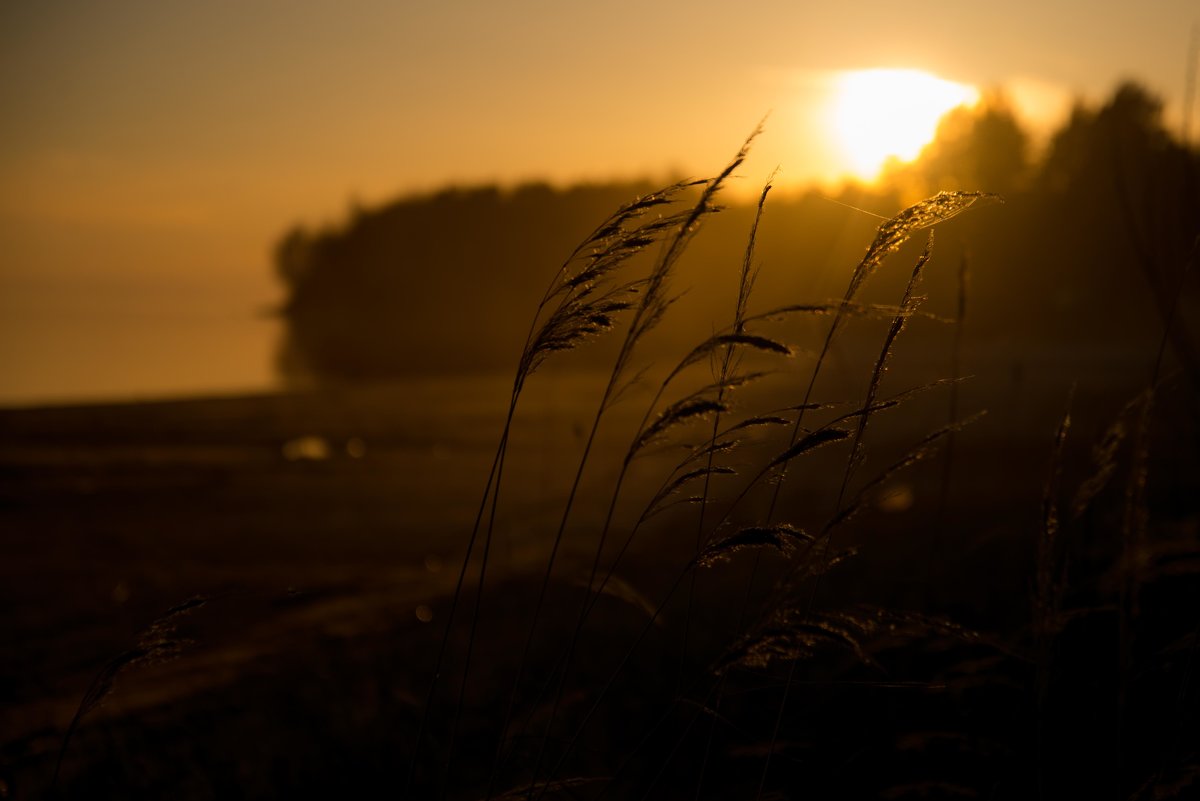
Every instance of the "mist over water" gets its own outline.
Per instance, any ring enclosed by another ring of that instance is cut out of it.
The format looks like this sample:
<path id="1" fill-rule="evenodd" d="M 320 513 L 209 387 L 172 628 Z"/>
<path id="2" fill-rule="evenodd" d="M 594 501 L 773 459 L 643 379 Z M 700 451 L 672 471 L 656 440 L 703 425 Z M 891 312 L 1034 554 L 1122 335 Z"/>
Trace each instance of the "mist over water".
<path id="1" fill-rule="evenodd" d="M 98 287 L 61 282 L 8 286 L 0 299 L 0 406 L 9 407 L 264 392 L 281 388 L 274 362 L 283 325 L 270 311 L 270 299 L 235 280 L 228 279 L 198 288 L 167 288 L 148 281 L 132 280 L 121 286 Z"/>

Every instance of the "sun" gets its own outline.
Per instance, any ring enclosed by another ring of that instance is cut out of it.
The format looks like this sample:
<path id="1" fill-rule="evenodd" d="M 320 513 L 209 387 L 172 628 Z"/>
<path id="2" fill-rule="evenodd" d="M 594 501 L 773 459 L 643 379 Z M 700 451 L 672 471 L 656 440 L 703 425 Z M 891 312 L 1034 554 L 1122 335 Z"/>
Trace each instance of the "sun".
<path id="1" fill-rule="evenodd" d="M 940 119 L 950 110 L 962 105 L 973 105 L 979 98 L 979 91 L 974 87 L 942 79 L 924 71 L 909 69 L 873 69 L 840 73 L 836 78 L 830 115 L 831 132 L 851 171 L 860 178 L 870 180 L 876 178 L 885 163 L 892 157 L 906 162 L 915 159 L 923 147 L 933 139 Z"/>

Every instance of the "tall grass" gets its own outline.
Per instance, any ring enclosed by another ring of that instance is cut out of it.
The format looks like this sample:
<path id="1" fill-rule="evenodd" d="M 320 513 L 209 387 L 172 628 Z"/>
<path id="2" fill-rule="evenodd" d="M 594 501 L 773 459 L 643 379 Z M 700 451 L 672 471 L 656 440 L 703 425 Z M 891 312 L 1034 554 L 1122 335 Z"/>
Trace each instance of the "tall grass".
<path id="1" fill-rule="evenodd" d="M 134 645 L 112 659 L 98 672 L 85 692 L 63 736 L 54 767 L 50 785 L 50 795 L 54 795 L 58 786 L 63 763 L 71 740 L 86 716 L 102 704 L 113 690 L 122 673 L 137 666 L 167 661 L 179 656 L 191 642 L 179 635 L 177 628 L 182 618 L 209 602 L 207 597 L 195 596 L 167 610 L 140 632 Z"/>
<path id="2" fill-rule="evenodd" d="M 799 585 L 830 570 L 841 559 L 835 554 L 833 532 L 859 509 L 876 487 L 920 458 L 959 423 L 934 433 L 845 502 L 863 455 L 869 418 L 876 412 L 902 405 L 913 392 L 878 400 L 885 366 L 897 336 L 921 304 L 914 291 L 932 254 L 932 233 L 898 305 L 891 307 L 859 303 L 862 286 L 908 238 L 995 196 L 977 192 L 943 192 L 885 220 L 854 271 L 842 300 L 788 305 L 751 314 L 751 295 L 757 273 L 754 248 L 771 184 L 761 191 L 739 271 L 732 320 L 726 328 L 702 339 L 661 378 L 612 479 L 607 511 L 599 530 L 576 623 L 536 698 L 550 701 L 543 732 L 527 769 L 524 797 L 540 797 L 561 786 L 559 773 L 586 726 L 679 589 L 686 582 L 675 704 L 704 683 L 719 715 L 721 687 L 731 665 L 760 665 L 787 654 L 795 666 L 800 642 L 811 644 L 815 632 L 841 640 L 854 639 L 813 615 L 818 581 L 811 581 L 809 599 L 801 614 L 792 600 Z M 530 722 L 512 730 L 554 572 L 589 462 L 607 412 L 646 372 L 634 366 L 640 343 L 667 318 L 677 298 L 671 279 L 704 218 L 719 210 L 714 199 L 744 161 L 757 129 L 715 178 L 675 184 L 622 207 L 585 239 L 561 266 L 538 306 L 516 370 L 505 422 L 466 549 L 418 731 L 408 782 L 412 784 L 474 551 L 482 538 L 482 550 L 461 671 L 462 676 L 447 742 L 441 793 L 449 792 L 456 757 L 459 721 L 469 679 L 512 424 L 523 388 L 544 361 L 612 328 L 625 313 L 624 334 L 584 442 L 549 549 L 497 735 L 486 796 L 495 797 L 512 755 L 505 743 L 525 734 Z M 654 602 L 643 600 L 650 616 L 608 680 L 592 691 L 590 706 L 552 760 L 548 756 L 576 650 L 601 593 L 636 594 L 615 573 L 637 534 L 651 518 L 668 511 L 676 515 L 694 507 L 694 549 Z M 732 400 L 735 390 L 771 377 L 774 371 L 743 368 L 747 354 L 758 359 L 792 355 L 793 345 L 751 327 L 798 314 L 830 315 L 831 320 L 802 398 L 781 407 L 743 411 Z M 813 400 L 818 378 L 835 340 L 850 319 L 860 315 L 892 317 L 884 343 L 870 373 L 865 398 L 855 410 L 815 428 L 804 427 L 805 415 L 830 406 Z M 755 552 L 755 563 L 728 650 L 707 670 L 688 676 L 689 645 L 700 569 L 718 569 L 745 550 Z M 850 443 L 841 485 L 829 519 L 817 535 L 775 517 L 790 465 L 820 447 L 841 442 Z M 605 569 L 605 558 L 626 480 L 639 455 L 692 435 L 702 420 L 710 420 L 706 437 L 685 447 L 685 455 L 663 477 Z M 769 551 L 786 567 L 763 608 L 750 612 L 760 558 Z M 632 258 L 651 246 L 660 248 L 646 274 L 630 277 L 622 271 Z M 668 401 L 673 385 L 707 365 L 712 378 Z M 756 515 L 748 500 L 764 485 L 771 489 L 766 509 Z M 716 478 L 728 487 L 742 474 L 741 489 L 716 495 Z M 672 209 L 691 192 L 695 196 L 681 212 Z M 764 763 L 760 792 L 766 781 L 773 744 Z M 662 206 L 673 210 L 665 216 L 644 217 Z M 775 728 L 786 707 L 785 689 Z M 747 614 L 759 621 L 744 630 Z"/>
<path id="3" fill-rule="evenodd" d="M 1091 442 L 1090 459 L 1073 454 L 1088 411 L 1077 392 L 1056 424 L 1039 431 L 1048 464 L 1025 531 L 1004 531 L 1023 551 L 1030 602 L 1011 629 L 989 636 L 927 610 L 882 602 L 872 591 L 874 538 L 909 533 L 871 513 L 884 489 L 941 451 L 944 459 L 923 482 L 937 512 L 930 540 L 887 544 L 888 570 L 933 582 L 971 582 L 983 575 L 941 560 L 958 532 L 990 514 L 981 503 L 963 511 L 959 461 L 986 452 L 966 439 L 952 461 L 954 439 L 983 415 L 971 414 L 963 388 L 967 263 L 958 262 L 955 312 L 939 316 L 923 294 L 939 269 L 934 227 L 996 197 L 982 192 L 942 192 L 883 220 L 837 298 L 762 298 L 757 244 L 773 225 L 804 224 L 771 215 L 769 179 L 745 218 L 745 246 L 730 258 L 726 282 L 732 289 L 719 326 L 704 326 L 669 360 L 650 347 L 656 329 L 689 325 L 676 303 L 692 281 L 686 256 L 744 161 L 757 130 L 714 178 L 672 184 L 618 208 L 568 253 L 538 301 L 515 368 L 503 421 L 458 570 L 415 728 L 402 798 L 772 798 L 784 795 L 857 797 L 866 787 L 885 797 L 1061 798 L 1073 780 L 1068 741 L 1094 728 L 1107 780 L 1126 798 L 1185 798 L 1200 777 L 1200 743 L 1194 735 L 1197 634 L 1193 613 L 1183 626 L 1161 619 L 1164 606 L 1193 610 L 1194 586 L 1171 583 L 1200 573 L 1200 546 L 1162 523 L 1155 457 L 1164 437 L 1183 437 L 1160 417 L 1181 389 L 1165 363 L 1178 308 L 1168 309 L 1150 383 Z M 606 335 L 613 340 L 611 369 L 599 379 L 586 425 L 531 579 L 503 574 L 494 564 L 508 513 L 521 398 L 546 364 Z M 199 599 L 174 608 L 99 672 L 66 729 L 51 792 L 72 737 L 128 667 L 176 654 L 180 617 L 206 605 Z M 917 326 L 937 328 L 950 346 L 949 378 L 890 373 Z M 880 724 L 895 730 L 900 763 L 888 765 L 886 746 L 856 764 L 837 747 L 845 729 Z M 924 776 L 904 760 L 932 743 L 988 759 L 966 779 L 943 751 L 935 772 Z M 484 616 L 516 582 L 529 591 L 516 616 Z M 1012 725 L 997 747 L 971 716 L 978 710 Z M 1147 699 L 1165 702 L 1171 724 L 1156 732 L 1146 724 Z M 895 265 L 894 297 L 869 297 L 867 287 Z M 876 771 L 890 778 L 843 783 L 847 773 Z M 638 401 L 622 429 L 613 410 Z M 835 770 L 820 763 L 831 754 L 848 762 Z M 834 382 L 834 367 L 856 380 Z M 1003 486 L 992 501 L 1010 503 Z"/>
<path id="4" fill-rule="evenodd" d="M 1066 505 L 1070 414 L 1045 443 L 1050 456 L 1039 523 L 1033 529 L 1032 605 L 1025 641 L 990 637 L 924 612 L 848 602 L 828 576 L 854 560 L 862 543 L 845 544 L 849 527 L 899 475 L 942 450 L 936 496 L 936 535 L 905 570 L 936 561 L 956 514 L 951 508 L 955 436 L 983 416 L 960 408 L 968 268 L 965 257 L 957 264 L 955 313 L 948 318 L 924 310 L 923 280 L 935 264 L 935 226 L 1000 197 L 981 191 L 943 191 L 882 220 L 839 299 L 798 299 L 756 309 L 756 244 L 768 217 L 769 179 L 757 198 L 741 258 L 729 266 L 734 288 L 729 322 L 700 336 L 664 369 L 648 364 L 642 347 L 655 328 L 671 325 L 686 254 L 703 222 L 720 209 L 715 199 L 743 164 L 757 129 L 715 178 L 676 184 L 632 201 L 600 225 L 563 263 L 537 307 L 515 374 L 507 413 L 463 560 L 419 726 L 408 786 L 426 752 L 430 717 L 472 565 L 478 567 L 449 724 L 436 793 L 505 798 L 658 796 L 675 763 L 687 762 L 688 787 L 672 786 L 665 796 L 699 798 L 728 791 L 730 777 L 712 768 L 722 731 L 737 729 L 758 762 L 733 782 L 739 797 L 765 798 L 796 769 L 781 757 L 797 714 L 796 695 L 830 679 L 812 666 L 816 655 L 836 652 L 875 676 L 869 681 L 849 671 L 846 685 L 908 691 L 950 686 L 893 677 L 877 656 L 883 641 L 924 638 L 1002 672 L 1029 673 L 1029 793 L 1053 796 L 1061 638 L 1080 617 L 1117 610 L 1116 731 L 1125 733 L 1140 651 L 1136 638 L 1146 575 L 1140 564 L 1148 547 L 1147 492 L 1154 391 L 1125 410 L 1096 446 L 1092 469 Z M 616 337 L 614 361 L 603 382 L 536 579 L 536 595 L 516 624 L 510 674 L 497 673 L 506 690 L 495 702 L 486 757 L 460 741 L 459 723 L 470 680 L 489 668 L 473 665 L 513 423 L 524 386 L 546 360 L 611 331 Z M 1072 533 L 1118 476 L 1126 442 L 1132 442 L 1124 482 L 1114 605 L 1080 606 L 1067 579 Z M 950 377 L 892 387 L 889 368 L 912 320 L 950 329 Z M 844 332 L 859 321 L 883 330 L 878 346 L 861 365 L 862 390 L 852 401 L 821 391 Z M 886 459 L 869 452 L 878 420 L 901 418 L 926 392 L 948 392 L 949 421 L 925 434 L 908 426 L 909 443 Z M 864 300 L 866 286 L 911 238 L 927 233 L 895 303 Z M 591 530 L 577 603 L 550 606 L 570 532 Z M 590 733 L 606 709 L 618 717 L 627 705 L 644 707 L 636 738 L 597 758 Z M 637 539 L 664 537 L 655 572 L 635 585 L 622 574 Z M 618 443 L 608 416 L 619 400 L 642 396 L 646 404 L 628 439 Z M 641 623 L 604 631 L 596 613 L 606 596 L 640 609 Z M 805 346 L 786 324 L 799 316 L 827 321 L 806 366 L 795 367 Z M 486 761 L 486 787 L 456 785 L 454 766 Z M 655 679 L 641 688 L 629 673 L 650 650 L 658 653 Z M 597 495 L 595 520 L 578 513 L 583 492 Z M 599 453 L 618 456 L 606 473 L 594 467 Z M 579 657 L 584 648 L 605 653 L 594 664 Z M 651 697 L 636 701 L 621 694 L 642 691 Z M 813 498 L 810 487 L 820 485 L 829 496 Z M 942 785 L 915 783 L 905 793 Z M 585 482 L 585 475 L 605 475 L 604 482 Z"/>
<path id="5" fill-rule="evenodd" d="M 1016 504 L 1017 475 L 993 465 L 989 504 L 958 499 L 969 458 L 1002 460 L 1004 443 L 972 444 L 958 434 L 976 422 L 964 389 L 968 263 L 960 259 L 952 315 L 934 314 L 922 294 L 940 268 L 934 227 L 998 197 L 985 192 L 941 192 L 882 220 L 838 297 L 762 297 L 758 244 L 774 225 L 805 225 L 772 212 L 770 178 L 747 211 L 744 248 L 730 257 L 724 282 L 733 287 L 717 324 L 700 323 L 672 359 L 649 347 L 656 331 L 693 325 L 677 313 L 689 276 L 687 258 L 746 159 L 757 129 L 715 177 L 668 185 L 619 207 L 567 253 L 535 305 L 516 363 L 498 437 L 455 579 L 412 740 L 402 797 L 522 798 L 929 797 L 1056 798 L 1099 788 L 1125 799 L 1191 798 L 1200 786 L 1200 703 L 1196 691 L 1200 557 L 1196 495 L 1195 349 L 1187 343 L 1184 297 L 1200 253 L 1199 237 L 1184 260 L 1159 225 L 1168 215 L 1138 213 L 1156 194 L 1134 190 L 1140 168 L 1115 172 L 1118 218 L 1132 244 L 1131 268 L 1145 274 L 1163 330 L 1148 381 L 1124 407 L 1097 409 L 1083 384 L 1037 433 L 1041 447 L 1025 528 L 989 519 L 997 507 Z M 501 622 L 504 652 L 488 651 L 487 608 L 514 584 L 494 564 L 511 504 L 516 425 L 527 389 L 547 365 L 602 337 L 611 338 L 613 362 L 597 385 L 568 475 L 519 614 Z M 991 557 L 1019 551 L 1025 572 L 1015 597 L 1030 596 L 999 635 L 987 636 L 922 609 L 878 602 L 872 583 L 883 570 L 868 563 L 878 538 L 908 539 L 911 530 L 870 513 L 883 489 L 940 451 L 944 460 L 919 489 L 937 498 L 930 539 L 890 543 L 886 579 L 909 573 L 926 585 L 988 583 Z M 49 784 L 57 794 L 65 758 L 82 724 L 139 665 L 176 656 L 184 616 L 212 611 L 199 597 L 168 611 L 97 672 L 65 729 Z M 947 380 L 890 372 L 917 325 L 941 327 L 951 355 Z M 860 754 L 837 748 L 844 731 L 881 724 L 896 736 L 897 763 L 887 765 L 887 746 Z M 944 556 L 965 540 L 982 553 L 974 565 Z M 894 265 L 894 298 L 867 297 Z M 640 402 L 624 432 L 613 419 L 620 402 Z M 931 424 L 919 399 L 948 395 Z M 928 750 L 940 761 L 929 775 L 910 765 Z M 1006 326 L 1023 324 L 1015 303 L 1000 316 Z M 876 772 L 889 778 L 853 783 L 847 774 Z M 884 438 L 888 422 L 903 430 L 902 440 Z M 1172 352 L 1191 388 L 1170 370 Z M 492 695 L 472 710 L 476 687 Z M 985 766 L 959 770 L 964 754 Z M 1091 435 L 1088 414 L 1108 424 Z M 655 553 L 637 565 L 636 547 Z M 855 377 L 835 384 L 834 369 Z"/>
<path id="6" fill-rule="evenodd" d="M 445 658 L 447 646 L 480 530 L 490 501 L 477 588 L 458 701 L 455 708 L 443 786 L 447 783 L 452 769 L 453 747 L 469 676 L 472 650 L 478 623 L 509 438 L 520 397 L 527 381 L 552 355 L 572 350 L 588 339 L 613 328 L 615 317 L 635 305 L 634 297 L 643 292 L 642 279 L 622 279 L 621 268 L 641 252 L 678 229 L 686 221 L 677 214 L 644 219 L 652 211 L 670 204 L 694 182 L 679 182 L 636 199 L 616 211 L 587 236 L 563 262 L 539 302 L 515 371 L 505 422 L 462 561 L 426 701 L 422 711 L 406 785 L 410 788 L 420 760 L 421 748 Z"/>

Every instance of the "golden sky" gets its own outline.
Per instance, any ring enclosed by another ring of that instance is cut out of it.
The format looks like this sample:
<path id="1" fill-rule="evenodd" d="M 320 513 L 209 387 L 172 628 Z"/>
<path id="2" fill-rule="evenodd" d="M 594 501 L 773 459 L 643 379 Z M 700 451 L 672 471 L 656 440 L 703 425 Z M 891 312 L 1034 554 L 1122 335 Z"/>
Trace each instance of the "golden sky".
<path id="1" fill-rule="evenodd" d="M 593 179 L 706 173 L 718 169 L 768 111 L 767 130 L 743 172 L 755 186 L 778 164 L 782 183 L 831 178 L 851 168 L 828 134 L 829 86 L 840 70 L 909 67 L 976 87 L 1006 86 L 1030 121 L 1048 125 L 1072 94 L 1098 100 L 1122 78 L 1139 79 L 1166 100 L 1169 114 L 1179 114 L 1189 29 L 1200 16 L 1195 0 L 1067 2 L 1016 0 L 1001 4 L 860 1 L 849 3 L 752 2 L 603 2 L 368 0 L 334 3 L 317 0 L 114 0 L 97 4 L 43 0 L 0 5 L 0 312 L 19 310 L 69 281 L 115 298 L 127 286 L 212 290 L 218 278 L 236 280 L 255 298 L 271 298 L 268 247 L 284 228 L 297 221 L 317 223 L 339 219 L 351 201 L 373 202 L 403 191 L 459 182 Z M 10 322 L 0 337 L 16 336 Z"/>

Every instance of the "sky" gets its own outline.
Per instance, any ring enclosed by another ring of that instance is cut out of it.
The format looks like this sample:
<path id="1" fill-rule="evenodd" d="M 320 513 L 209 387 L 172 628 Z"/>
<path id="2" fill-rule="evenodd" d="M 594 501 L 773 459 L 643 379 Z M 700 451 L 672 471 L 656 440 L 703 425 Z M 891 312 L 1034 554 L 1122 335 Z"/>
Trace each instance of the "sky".
<path id="1" fill-rule="evenodd" d="M 0 320 L 0 375 L 19 371 L 24 344 L 64 314 L 150 314 L 188 307 L 223 315 L 233 291 L 246 306 L 270 304 L 279 294 L 270 276 L 269 247 L 292 223 L 321 224 L 340 220 L 350 206 L 449 184 L 701 175 L 718 170 L 764 115 L 767 127 L 743 173 L 755 187 L 778 165 L 782 184 L 832 179 L 849 167 L 829 132 L 830 76 L 842 70 L 894 67 L 919 69 L 978 88 L 1005 86 L 1031 125 L 1051 126 L 1064 113 L 1071 96 L 1100 100 L 1123 78 L 1138 79 L 1165 100 L 1170 121 L 1180 114 L 1189 32 L 1200 17 L 1197 0 L 1066 2 L 1015 0 L 1002 4 L 858 2 L 539 2 L 245 0 L 114 0 L 100 4 L 46 0 L 0 4 Z"/>

